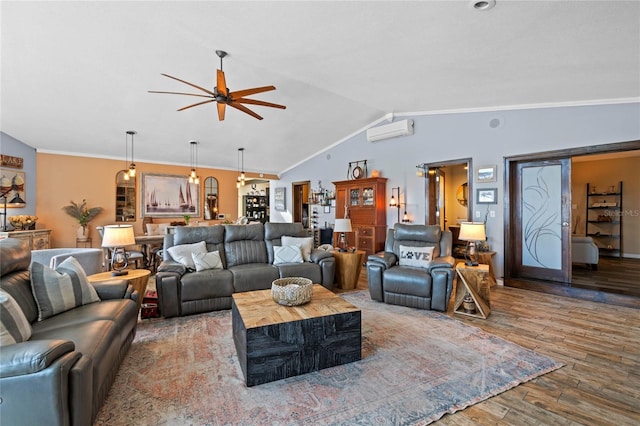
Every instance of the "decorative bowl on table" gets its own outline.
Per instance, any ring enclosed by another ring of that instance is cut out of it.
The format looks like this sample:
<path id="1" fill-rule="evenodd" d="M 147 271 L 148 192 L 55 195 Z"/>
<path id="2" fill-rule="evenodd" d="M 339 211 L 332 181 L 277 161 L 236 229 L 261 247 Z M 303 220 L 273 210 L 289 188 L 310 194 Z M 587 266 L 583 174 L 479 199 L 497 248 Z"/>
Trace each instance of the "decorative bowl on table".
<path id="1" fill-rule="evenodd" d="M 301 277 L 289 277 L 277 279 L 272 282 L 271 292 L 272 298 L 278 304 L 286 306 L 296 306 L 308 303 L 311 299 L 313 291 L 313 287 L 312 280 Z"/>

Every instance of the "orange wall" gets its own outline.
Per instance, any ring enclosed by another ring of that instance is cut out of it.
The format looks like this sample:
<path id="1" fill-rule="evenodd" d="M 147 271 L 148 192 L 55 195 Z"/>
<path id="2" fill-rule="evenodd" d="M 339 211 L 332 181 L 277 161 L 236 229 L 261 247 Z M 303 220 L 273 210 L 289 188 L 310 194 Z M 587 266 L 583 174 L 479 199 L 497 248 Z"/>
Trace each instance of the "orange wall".
<path id="1" fill-rule="evenodd" d="M 115 224 L 115 177 L 117 172 L 123 168 L 123 161 L 84 157 L 37 153 L 36 214 L 39 219 L 37 225 L 38 229 L 51 229 L 51 247 L 75 247 L 76 231 L 79 226 L 76 220 L 61 210 L 72 201 L 79 203 L 86 198 L 88 207 L 101 207 L 105 210 L 89 224 L 92 247 L 100 247 L 100 237 L 95 227 L 111 224 Z M 219 212 L 227 214 L 227 219 L 234 220 L 238 217 L 238 193 L 236 187 L 237 171 L 199 168 L 198 172 L 202 180 L 210 175 L 218 179 L 219 187 Z M 136 161 L 137 179 L 137 221 L 133 223 L 136 234 L 142 233 L 142 219 L 140 215 L 140 174 L 145 172 L 181 175 L 187 175 L 190 169 L 186 166 L 177 166 L 147 163 Z M 200 215 L 191 220 L 203 220 L 203 184 L 200 184 Z M 154 218 L 154 223 L 167 222 L 183 219 L 182 218 Z M 265 176 L 266 179 L 274 179 L 274 176 Z"/>

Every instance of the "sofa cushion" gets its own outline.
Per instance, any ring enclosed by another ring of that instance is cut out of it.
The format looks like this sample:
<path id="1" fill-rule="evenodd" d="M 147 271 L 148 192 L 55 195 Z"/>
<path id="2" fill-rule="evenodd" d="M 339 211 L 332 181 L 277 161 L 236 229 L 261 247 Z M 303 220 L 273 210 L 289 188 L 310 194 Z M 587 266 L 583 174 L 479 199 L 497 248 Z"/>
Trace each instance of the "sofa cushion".
<path id="1" fill-rule="evenodd" d="M 15 300 L 11 295 L 0 289 L 0 347 L 3 346 L 18 343 L 29 340 L 32 333 L 31 325 Z"/>
<path id="2" fill-rule="evenodd" d="M 274 246 L 274 260 L 273 264 L 276 265 L 290 263 L 300 263 L 304 262 L 302 255 L 301 247 L 298 245 L 291 245 L 287 246 Z"/>
<path id="3" fill-rule="evenodd" d="M 201 253 L 192 253 L 192 258 L 195 268 L 198 272 L 210 269 L 222 269 L 223 267 L 222 261 L 218 250 L 213 252 Z"/>
<path id="4" fill-rule="evenodd" d="M 314 242 L 313 237 L 302 237 L 282 236 L 281 241 L 283 246 L 299 245 L 301 248 L 303 258 L 305 262 L 309 262 L 311 259 L 311 252 L 313 248 Z"/>
<path id="5" fill-rule="evenodd" d="M 221 269 L 210 269 L 205 271 L 190 273 L 182 277 L 180 293 L 182 302 L 204 300 L 219 297 L 231 297 L 234 291 L 233 284 L 233 278 L 232 274 L 229 270 Z"/>
<path id="6" fill-rule="evenodd" d="M 73 257 L 69 257 L 60 264 L 56 270 L 50 268 L 34 261 L 30 266 L 30 275 L 32 291 L 38 307 L 38 320 L 41 321 L 57 314 L 83 305 L 100 301 L 96 291 L 89 283 L 82 267 Z"/>
<path id="7" fill-rule="evenodd" d="M 420 247 L 399 245 L 399 264 L 402 266 L 409 266 L 427 268 L 433 257 L 434 247 Z"/>
<path id="8" fill-rule="evenodd" d="M 259 290 L 270 289 L 272 282 L 276 279 L 280 278 L 278 267 L 264 263 L 255 263 L 253 264 L 247 264 L 239 265 L 229 268 L 233 275 L 233 286 L 235 292 L 241 292 Z"/>
<path id="9" fill-rule="evenodd" d="M 167 249 L 168 252 L 175 261 L 180 263 L 187 267 L 188 269 L 192 270 L 196 269 L 193 259 L 192 254 L 207 254 L 206 243 L 203 241 L 191 244 L 184 244 L 176 245 Z"/>

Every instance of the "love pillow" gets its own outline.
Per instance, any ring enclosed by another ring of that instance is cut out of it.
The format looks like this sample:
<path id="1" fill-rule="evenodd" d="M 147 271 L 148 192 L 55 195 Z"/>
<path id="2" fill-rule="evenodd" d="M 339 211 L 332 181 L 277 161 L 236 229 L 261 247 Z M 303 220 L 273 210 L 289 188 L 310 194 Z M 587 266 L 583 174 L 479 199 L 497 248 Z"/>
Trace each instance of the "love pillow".
<path id="1" fill-rule="evenodd" d="M 434 247 L 416 247 L 399 245 L 399 264 L 402 266 L 409 266 L 427 268 L 433 256 Z"/>

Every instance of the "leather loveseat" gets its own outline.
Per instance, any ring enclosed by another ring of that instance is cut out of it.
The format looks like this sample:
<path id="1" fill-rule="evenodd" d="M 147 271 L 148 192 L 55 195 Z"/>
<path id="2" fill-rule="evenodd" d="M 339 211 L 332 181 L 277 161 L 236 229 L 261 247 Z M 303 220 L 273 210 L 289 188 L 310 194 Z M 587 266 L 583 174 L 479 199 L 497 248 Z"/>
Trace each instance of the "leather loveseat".
<path id="1" fill-rule="evenodd" d="M 31 252 L 25 242 L 10 238 L 0 241 L 0 288 L 13 298 L 31 326 L 31 336 L 27 341 L 3 345 L 0 349 L 0 423 L 4 425 L 77 425 L 88 426 L 92 424 L 109 391 L 121 363 L 135 336 L 137 323 L 137 303 L 138 293 L 123 279 L 93 285 L 101 300 L 76 307 L 38 322 L 38 307 L 31 288 L 29 267 L 31 262 Z"/>
<path id="2" fill-rule="evenodd" d="M 335 273 L 335 262 L 331 253 L 314 248 L 310 254 L 310 261 L 295 263 L 274 264 L 274 247 L 282 245 L 282 237 L 304 238 L 309 236 L 300 223 L 254 223 L 246 225 L 183 226 L 175 228 L 175 233 L 165 235 L 163 254 L 163 261 L 158 268 L 156 283 L 160 311 L 164 317 L 169 317 L 193 314 L 231 308 L 232 293 L 268 289 L 276 278 L 298 276 L 305 277 L 332 290 Z M 219 268 L 194 271 L 171 257 L 171 247 L 196 244 L 205 241 L 207 252 L 218 251 L 223 265 Z"/>
<path id="3" fill-rule="evenodd" d="M 369 255 L 367 263 L 368 286 L 372 300 L 416 308 L 446 311 L 452 291 L 453 285 L 455 259 L 451 255 L 452 236 L 450 231 L 442 231 L 438 225 L 419 225 L 395 224 L 394 229 L 388 229 L 384 253 L 376 255 Z"/>

